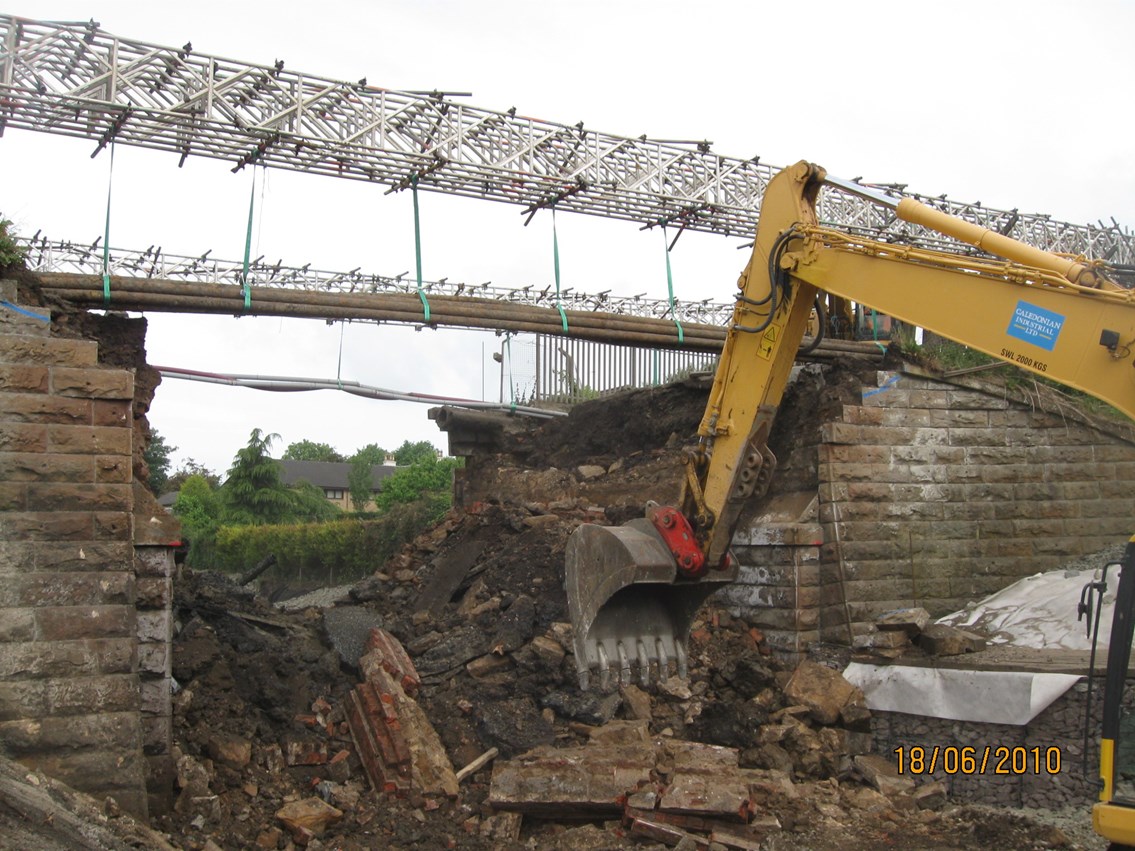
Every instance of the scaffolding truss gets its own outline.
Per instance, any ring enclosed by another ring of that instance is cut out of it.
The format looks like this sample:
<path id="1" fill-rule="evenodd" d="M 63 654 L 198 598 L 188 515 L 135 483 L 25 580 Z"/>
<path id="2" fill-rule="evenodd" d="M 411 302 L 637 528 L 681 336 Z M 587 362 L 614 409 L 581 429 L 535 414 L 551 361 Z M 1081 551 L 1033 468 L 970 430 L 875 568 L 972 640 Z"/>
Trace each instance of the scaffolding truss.
<path id="1" fill-rule="evenodd" d="M 681 322 L 725 326 L 732 316 L 733 304 L 707 300 L 689 302 L 675 299 L 672 312 L 669 300 L 647 298 L 643 295 L 624 297 L 605 292 L 590 294 L 566 288 L 557 296 L 553 285 L 508 288 L 485 283 L 470 284 L 445 280 L 423 281 L 422 290 L 427 297 L 440 296 L 495 300 L 502 303 L 554 309 L 558 303 L 568 311 L 600 312 L 624 316 L 677 320 Z M 172 255 L 158 247 L 151 246 L 143 250 L 110 249 L 106 271 L 113 277 L 156 280 L 182 283 L 243 285 L 245 279 L 243 261 L 212 258 L 210 252 L 197 256 Z M 247 282 L 251 286 L 314 292 L 372 294 L 417 294 L 417 283 L 408 276 L 385 276 L 354 270 L 342 272 L 264 262 L 263 257 L 249 262 Z M 26 248 L 25 263 L 32 272 L 95 276 L 103 275 L 103 251 L 98 240 L 85 245 L 64 241 L 52 241 L 40 236 L 20 243 Z"/>
<path id="2" fill-rule="evenodd" d="M 90 139 L 97 153 L 113 141 L 177 154 L 225 160 L 236 170 L 255 165 L 378 183 L 396 192 L 415 183 L 422 189 L 519 205 L 528 214 L 553 206 L 562 210 L 636 222 L 644 228 L 663 225 L 747 238 L 754 232 L 761 196 L 777 166 L 713 153 L 709 142 L 678 143 L 614 135 L 524 116 L 472 107 L 443 92 L 402 92 L 287 70 L 282 60 L 262 66 L 196 52 L 189 42 L 179 49 L 116 37 L 92 22 L 50 22 L 0 15 L 0 130 L 16 128 Z M 1118 224 L 1074 225 L 1035 215 L 904 193 L 902 186 L 887 186 L 892 195 L 908 194 L 944 211 L 1044 249 L 1117 264 L 1135 264 L 1135 235 Z M 820 205 L 823 222 L 875 238 L 959 251 L 958 245 L 895 219 L 874 204 L 829 187 Z"/>

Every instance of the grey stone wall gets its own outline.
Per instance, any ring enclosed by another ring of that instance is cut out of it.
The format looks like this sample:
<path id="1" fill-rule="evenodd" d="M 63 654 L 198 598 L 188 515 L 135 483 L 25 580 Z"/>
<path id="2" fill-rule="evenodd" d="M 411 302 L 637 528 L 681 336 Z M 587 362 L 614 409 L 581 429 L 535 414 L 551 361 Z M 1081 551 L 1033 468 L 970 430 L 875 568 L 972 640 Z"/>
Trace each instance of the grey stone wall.
<path id="1" fill-rule="evenodd" d="M 26 764 L 98 797 L 112 795 L 123 808 L 143 817 L 166 810 L 174 787 L 170 753 L 171 583 L 176 526 L 140 482 L 140 441 L 152 388 L 139 393 L 134 370 L 120 364 L 142 361 L 143 324 L 124 331 L 120 320 L 112 354 L 118 368 L 100 362 L 99 342 L 63 332 L 46 309 L 16 305 L 17 287 L 11 280 L 0 285 L 0 414 L 0 674 L 0 746 Z"/>
<path id="2" fill-rule="evenodd" d="M 1086 774 L 1083 759 L 1083 739 L 1087 694 L 1086 681 L 1081 680 L 1029 723 L 1022 726 L 953 721 L 889 712 L 873 712 L 872 723 L 876 751 L 894 761 L 896 748 L 922 747 L 928 755 L 936 746 L 939 750 L 938 766 L 932 775 L 927 772 L 914 777 L 920 782 L 932 779 L 946 783 L 952 799 L 1000 805 L 1052 808 L 1090 803 L 1098 798 L 1099 742 L 1102 714 L 1102 681 L 1095 682 Z M 1007 773 L 998 774 L 996 754 L 986 762 L 986 771 L 963 771 L 961 764 L 950 774 L 941 766 L 946 748 L 974 747 L 979 768 L 985 747 L 1024 748 L 1024 772 L 1013 771 L 1011 761 L 1001 765 Z M 1056 755 L 1048 750 L 1059 749 L 1060 771 L 1049 773 Z M 1125 702 L 1131 707 L 1134 696 L 1129 685 Z M 1035 754 L 1040 756 L 1042 771 L 1036 773 Z"/>
<path id="3" fill-rule="evenodd" d="M 956 610 L 1019 579 L 1126 540 L 1135 530 L 1135 443 L 1130 426 L 1087 418 L 1047 389 L 1015 390 L 977 380 L 966 386 L 902 372 L 882 372 L 833 400 L 833 388 L 804 375 L 801 396 L 815 396 L 778 436 L 778 479 L 787 479 L 789 490 L 773 491 L 742 521 L 733 548 L 743 565 L 740 582 L 720 597 L 729 607 L 761 627 L 781 654 L 792 658 L 816 638 L 846 644 L 882 611 L 921 605 L 937 616 Z"/>

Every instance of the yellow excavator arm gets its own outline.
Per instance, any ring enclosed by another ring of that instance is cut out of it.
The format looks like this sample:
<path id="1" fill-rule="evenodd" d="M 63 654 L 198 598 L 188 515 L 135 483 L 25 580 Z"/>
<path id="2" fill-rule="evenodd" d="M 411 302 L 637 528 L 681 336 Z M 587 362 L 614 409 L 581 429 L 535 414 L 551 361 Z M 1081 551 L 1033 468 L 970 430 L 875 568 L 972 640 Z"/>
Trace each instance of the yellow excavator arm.
<path id="1" fill-rule="evenodd" d="M 829 177 L 820 167 L 802 161 L 775 176 L 766 189 L 751 257 L 738 282 L 738 297 L 695 446 L 687 455 L 683 490 L 677 507 L 648 505 L 647 516 L 618 528 L 582 525 L 567 542 L 566 583 L 579 678 L 586 689 L 592 671 L 599 672 L 601 687 L 609 686 L 613 674 L 627 683 L 635 669 L 642 680 L 668 677 L 671 660 L 685 676 L 685 644 L 695 612 L 707 597 L 738 574 L 728 549 L 742 507 L 768 487 L 776 462 L 766 443 L 817 296 L 823 294 L 864 305 L 1097 397 L 1135 419 L 1135 299 L 1089 262 L 1046 252 L 907 199 L 897 199 Z M 824 183 L 871 198 L 903 219 L 999 255 L 950 253 L 870 240 L 819 225 L 817 202 Z"/>
<path id="2" fill-rule="evenodd" d="M 739 281 L 740 292 L 699 435 L 700 444 L 688 461 L 688 473 L 680 507 L 693 526 L 709 567 L 723 563 L 742 504 L 768 484 L 775 461 L 767 447 L 768 434 L 817 293 L 837 296 L 930 331 L 1099 398 L 1135 419 L 1135 299 L 1084 261 L 1050 253 L 941 212 L 909 198 L 895 199 L 827 176 L 820 167 L 802 162 L 778 174 L 766 192 L 751 258 Z M 873 241 L 818 225 L 815 210 L 819 189 L 826 182 L 865 196 L 892 209 L 898 217 L 968 243 L 1004 259 L 948 253 Z"/>

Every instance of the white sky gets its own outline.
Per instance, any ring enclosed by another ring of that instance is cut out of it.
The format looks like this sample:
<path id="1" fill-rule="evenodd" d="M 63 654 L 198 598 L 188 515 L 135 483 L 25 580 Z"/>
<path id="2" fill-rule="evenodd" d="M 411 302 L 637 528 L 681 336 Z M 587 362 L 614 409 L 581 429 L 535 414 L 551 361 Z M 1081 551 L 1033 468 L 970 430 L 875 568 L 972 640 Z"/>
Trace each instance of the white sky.
<path id="1" fill-rule="evenodd" d="M 56 2 L 17 0 L 4 11 L 39 20 L 94 20 L 116 35 L 169 46 L 192 41 L 195 51 L 266 64 L 283 58 L 291 70 L 392 88 L 473 92 L 467 102 L 621 135 L 710 140 L 721 153 L 783 166 L 807 158 L 846 178 L 908 183 L 910 190 L 1084 223 L 1112 218 L 1135 227 L 1135 160 L 1132 156 L 1135 2 L 814 2 L 806 3 L 543 0 L 326 0 L 322 2 Z M 168 380 L 158 389 L 150 421 L 177 448 L 175 465 L 189 456 L 222 473 L 254 427 L 282 435 L 277 449 L 304 438 L 330 443 L 346 453 L 372 441 L 392 450 L 407 439 L 446 443 L 420 404 L 368 401 L 336 393 L 276 394 Z M 356 182 L 270 171 L 253 242 L 253 256 L 328 269 L 395 274 L 414 268 L 411 198 Z M 239 259 L 243 254 L 250 176 L 216 160 L 189 159 L 179 171 L 176 156 L 121 146 L 116 151 L 111 245 Z M 104 230 L 108 157 L 89 158 L 93 143 L 13 130 L 0 139 L 0 210 L 23 233 L 90 242 Z M 150 315 L 149 362 L 195 369 L 276 375 L 335 377 L 341 329 L 315 321 Z M 550 218 L 538 217 L 525 229 L 519 207 L 422 193 L 424 277 L 519 286 L 553 281 Z M 480 398 L 496 399 L 499 376 L 490 355 L 501 343 L 494 335 L 354 324 L 343 331 L 342 378 L 394 389 Z M 666 296 L 661 236 L 629 223 L 566 215 L 558 220 L 564 287 Z M 679 298 L 728 300 L 745 257 L 736 239 L 686 233 L 672 256 Z"/>

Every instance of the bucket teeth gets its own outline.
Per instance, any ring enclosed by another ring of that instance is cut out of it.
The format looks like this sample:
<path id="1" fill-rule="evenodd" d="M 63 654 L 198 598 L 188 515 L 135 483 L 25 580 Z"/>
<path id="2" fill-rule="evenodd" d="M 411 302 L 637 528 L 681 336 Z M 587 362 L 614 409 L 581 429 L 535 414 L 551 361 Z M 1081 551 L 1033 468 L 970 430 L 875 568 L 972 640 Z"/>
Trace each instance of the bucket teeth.
<path id="1" fill-rule="evenodd" d="M 668 657 L 663 640 L 659 637 L 656 641 L 658 664 L 658 676 L 660 681 L 667 679 L 669 676 L 669 662 Z"/>
<path id="2" fill-rule="evenodd" d="M 644 687 L 650 684 L 650 661 L 643 641 L 640 639 L 636 641 L 640 678 L 640 682 Z"/>
<path id="3" fill-rule="evenodd" d="M 619 641 L 617 647 L 619 666 L 619 682 L 620 686 L 626 686 L 631 684 L 631 672 L 630 661 L 623 642 Z"/>
<path id="4" fill-rule="evenodd" d="M 597 649 L 597 653 L 599 661 L 599 673 L 600 689 L 605 692 L 610 690 L 610 670 L 608 657 L 604 647 L 601 644 Z"/>
<path id="5" fill-rule="evenodd" d="M 587 689 L 597 681 L 600 689 L 607 692 L 615 685 L 629 685 L 635 678 L 645 686 L 653 679 L 664 681 L 672 675 L 671 661 L 680 677 L 688 677 L 688 661 L 685 644 L 697 610 L 713 592 L 736 579 L 737 567 L 716 571 L 694 582 L 680 578 L 672 555 L 650 521 L 639 519 L 620 527 L 604 527 L 586 524 L 576 530 L 568 542 L 565 564 L 565 584 L 572 627 L 574 651 L 581 689 Z"/>

